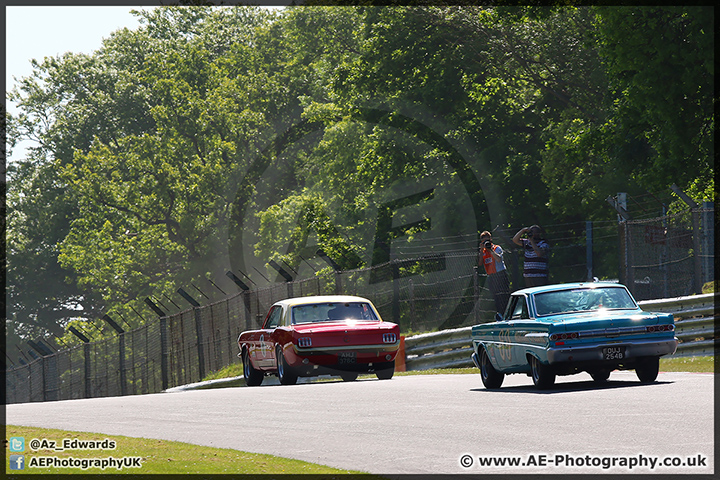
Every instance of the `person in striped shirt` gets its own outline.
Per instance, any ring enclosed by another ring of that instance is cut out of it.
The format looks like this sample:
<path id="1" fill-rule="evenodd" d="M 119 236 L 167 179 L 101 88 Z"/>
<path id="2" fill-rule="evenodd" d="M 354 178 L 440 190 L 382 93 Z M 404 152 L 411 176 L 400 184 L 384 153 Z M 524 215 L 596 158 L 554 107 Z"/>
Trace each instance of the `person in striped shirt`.
<path id="1" fill-rule="evenodd" d="M 523 275 L 526 287 L 545 285 L 548 283 L 548 260 L 550 247 L 545 237 L 543 229 L 538 225 L 533 225 L 530 227 L 524 227 L 516 233 L 512 240 L 516 244 L 523 247 L 524 251 L 524 268 Z"/>

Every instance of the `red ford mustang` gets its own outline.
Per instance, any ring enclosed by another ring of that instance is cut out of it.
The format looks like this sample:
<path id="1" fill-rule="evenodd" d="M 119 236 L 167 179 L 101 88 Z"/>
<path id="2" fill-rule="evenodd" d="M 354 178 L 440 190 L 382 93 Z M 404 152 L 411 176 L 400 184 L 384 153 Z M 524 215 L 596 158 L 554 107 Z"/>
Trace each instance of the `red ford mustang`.
<path id="1" fill-rule="evenodd" d="M 394 361 L 398 351 L 400 338 L 398 325 L 383 321 L 372 303 L 363 297 L 331 295 L 294 298 L 277 302 L 270 308 L 261 329 L 243 332 L 238 339 L 239 355 L 242 359 L 245 382 L 249 386 L 260 385 L 266 375 L 276 374 L 283 385 L 295 384 L 299 376 L 313 376 L 323 374 L 338 374 L 346 381 L 354 381 L 360 373 L 374 372 L 379 379 L 391 379 L 394 373 Z"/>

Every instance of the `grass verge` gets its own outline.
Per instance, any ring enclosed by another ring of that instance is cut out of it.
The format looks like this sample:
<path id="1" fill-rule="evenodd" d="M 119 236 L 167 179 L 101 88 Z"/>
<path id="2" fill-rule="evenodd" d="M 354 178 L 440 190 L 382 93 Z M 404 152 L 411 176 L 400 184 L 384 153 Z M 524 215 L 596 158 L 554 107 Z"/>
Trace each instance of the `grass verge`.
<path id="1" fill-rule="evenodd" d="M 347 474 L 360 474 L 364 472 L 344 470 L 297 460 L 262 454 L 249 453 L 230 449 L 207 447 L 171 441 L 40 428 L 9 425 L 6 428 L 6 474 L 110 474 L 114 473 L 137 474 L 312 474 L 326 475 Z M 140 457 L 140 467 L 126 468 L 108 467 L 104 469 L 97 467 L 88 468 L 32 467 L 33 457 L 37 463 L 41 457 L 55 457 L 59 459 L 75 459 L 81 461 L 95 458 L 99 459 Z M 29 448 L 32 439 L 55 441 L 57 445 L 62 445 L 63 439 L 101 442 L 106 439 L 114 441 L 117 448 L 102 450 L 74 450 L 56 451 L 50 448 L 34 451 Z M 7 441 L 13 437 L 23 437 L 25 442 L 25 450 L 16 454 L 24 456 L 25 469 L 21 470 L 11 470 L 10 465 L 10 456 L 16 453 L 10 452 Z"/>
<path id="2" fill-rule="evenodd" d="M 660 371 L 671 372 L 685 372 L 708 373 L 714 373 L 715 357 L 713 356 L 698 356 L 694 357 L 688 357 L 666 358 L 661 357 L 660 362 Z"/>

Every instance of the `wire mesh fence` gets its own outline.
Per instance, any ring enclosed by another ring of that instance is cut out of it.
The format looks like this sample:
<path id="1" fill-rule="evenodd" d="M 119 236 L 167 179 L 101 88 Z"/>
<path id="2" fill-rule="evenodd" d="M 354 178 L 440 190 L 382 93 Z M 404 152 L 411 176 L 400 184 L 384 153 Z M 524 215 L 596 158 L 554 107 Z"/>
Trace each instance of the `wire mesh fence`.
<path id="1" fill-rule="evenodd" d="M 700 293 L 704 284 L 714 280 L 714 208 L 693 208 L 687 212 L 647 219 L 626 221 L 621 224 L 619 233 L 621 248 L 620 280 L 627 286 L 638 300 L 643 300 L 683 296 Z"/>
<path id="2" fill-rule="evenodd" d="M 479 263 L 478 251 L 467 238 L 441 239 L 447 243 L 441 254 L 429 244 L 400 255 L 386 263 L 356 270 L 320 273 L 313 277 L 269 285 L 238 293 L 211 304 L 195 307 L 149 321 L 139 327 L 102 340 L 66 349 L 6 371 L 6 403 L 14 403 L 153 393 L 175 386 L 200 381 L 208 374 L 239 361 L 237 339 L 242 331 L 259 328 L 267 311 L 275 301 L 286 298 L 313 295 L 340 294 L 356 295 L 372 299 L 384 320 L 398 323 L 402 333 L 409 334 L 466 326 L 491 321 L 495 314 L 495 302 L 486 285 L 487 276 Z M 714 280 L 714 217 L 712 209 L 700 209 L 685 214 L 624 222 L 578 222 L 546 228 L 551 247 L 550 266 L 550 283 L 560 283 L 591 280 L 595 277 L 618 280 L 629 287 L 638 300 L 686 295 L 698 291 L 698 282 Z M 510 241 L 515 232 L 498 228 L 493 231 L 494 242 L 502 245 L 512 291 L 523 287 L 522 271 L 523 251 Z"/>

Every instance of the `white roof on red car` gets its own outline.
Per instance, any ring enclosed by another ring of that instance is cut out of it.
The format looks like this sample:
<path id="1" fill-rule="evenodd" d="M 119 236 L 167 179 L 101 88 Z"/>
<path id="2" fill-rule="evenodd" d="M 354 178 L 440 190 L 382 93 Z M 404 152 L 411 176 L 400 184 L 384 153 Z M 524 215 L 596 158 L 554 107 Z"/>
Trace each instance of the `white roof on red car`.
<path id="1" fill-rule="evenodd" d="M 297 305 L 320 303 L 338 303 L 361 302 L 373 303 L 371 301 L 363 297 L 344 295 L 325 295 L 323 296 L 312 296 L 291 298 L 278 301 L 273 304 L 276 305 L 293 306 Z"/>

